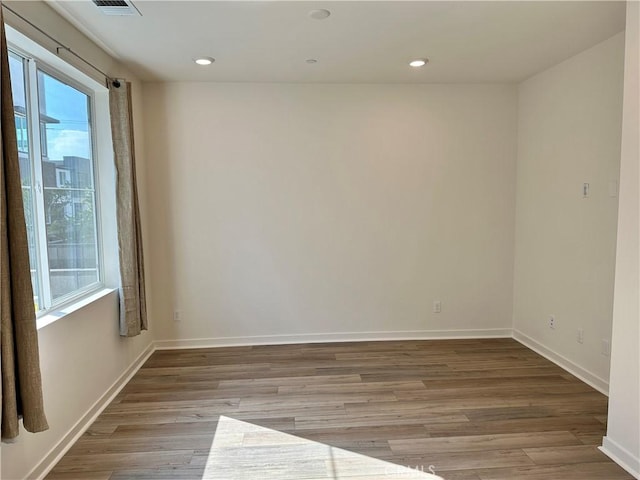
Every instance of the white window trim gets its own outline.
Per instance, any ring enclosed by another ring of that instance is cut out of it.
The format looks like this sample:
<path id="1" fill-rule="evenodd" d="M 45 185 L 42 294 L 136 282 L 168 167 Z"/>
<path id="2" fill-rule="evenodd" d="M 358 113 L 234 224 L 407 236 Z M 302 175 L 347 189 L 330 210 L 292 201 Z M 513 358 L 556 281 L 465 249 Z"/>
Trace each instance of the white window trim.
<path id="1" fill-rule="evenodd" d="M 38 330 L 96 301 L 112 292 L 118 287 L 119 275 L 116 216 L 115 207 L 115 170 L 110 125 L 108 89 L 97 81 L 74 67 L 9 25 L 5 25 L 7 40 L 10 49 L 23 56 L 41 62 L 44 72 L 61 75 L 61 80 L 67 81 L 92 97 L 92 131 L 100 133 L 92 135 L 92 146 L 96 200 L 96 220 L 99 238 L 101 279 L 100 283 L 93 285 L 90 290 L 81 291 L 69 298 L 56 303 L 49 309 L 38 312 L 37 319 Z"/>

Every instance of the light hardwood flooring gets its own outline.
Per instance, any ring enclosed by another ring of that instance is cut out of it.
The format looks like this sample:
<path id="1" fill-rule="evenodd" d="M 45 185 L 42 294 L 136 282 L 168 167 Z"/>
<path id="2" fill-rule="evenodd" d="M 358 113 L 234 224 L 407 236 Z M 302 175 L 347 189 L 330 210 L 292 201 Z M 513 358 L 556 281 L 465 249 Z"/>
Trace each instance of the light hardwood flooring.
<path id="1" fill-rule="evenodd" d="M 560 368 L 511 339 L 369 342 L 240 347 L 156 352 L 51 472 L 48 480 L 256 479 L 307 480 L 325 479 L 564 480 L 612 480 L 633 478 L 596 449 L 606 432 L 607 398 Z"/>

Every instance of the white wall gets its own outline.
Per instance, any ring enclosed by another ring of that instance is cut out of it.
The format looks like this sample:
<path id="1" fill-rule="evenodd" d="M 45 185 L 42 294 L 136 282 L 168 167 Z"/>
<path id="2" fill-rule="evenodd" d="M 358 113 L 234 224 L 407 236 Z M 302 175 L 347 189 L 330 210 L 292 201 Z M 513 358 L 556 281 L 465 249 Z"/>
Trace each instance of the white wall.
<path id="1" fill-rule="evenodd" d="M 622 33 L 523 82 L 518 89 L 518 145 L 514 304 L 514 327 L 519 338 L 569 365 L 571 361 L 586 379 L 606 391 L 610 358 L 601 354 L 601 339 L 611 340 L 611 330 L 618 198 L 610 193 L 610 183 L 619 179 L 620 143 L 624 49 L 624 34 Z M 585 181 L 590 184 L 590 198 L 582 199 L 582 186 Z M 584 344 L 577 343 L 577 329 L 584 329 Z M 548 326 L 549 315 L 555 315 L 555 330 Z"/>
<path id="2" fill-rule="evenodd" d="M 640 158 L 639 135 L 640 130 L 639 111 L 640 100 L 639 96 L 640 80 L 638 73 L 640 53 L 639 43 L 640 7 L 639 2 L 627 2 L 627 13 L 625 70 L 620 199 L 616 265 L 609 410 L 607 435 L 603 442 L 604 451 L 626 467 L 640 479 L 640 315 L 639 276 L 640 248 L 639 233 L 640 225 L 639 164 Z"/>
<path id="3" fill-rule="evenodd" d="M 59 451 L 59 442 L 70 439 L 78 430 L 76 423 L 87 414 L 91 414 L 95 403 L 108 393 L 112 386 L 151 345 L 151 333 L 147 332 L 141 336 L 133 339 L 125 339 L 118 336 L 117 296 L 112 293 L 97 301 L 39 330 L 40 352 L 45 408 L 50 427 L 45 433 L 33 434 L 22 431 L 15 444 L 2 444 L 0 451 L 1 466 L 0 477 L 4 480 L 24 479 L 33 470 L 33 479 Z M 136 130 L 142 132 L 140 96 L 141 85 L 99 48 L 42 2 L 6 2 L 14 9 L 112 75 L 125 76 L 134 81 L 134 120 Z M 145 228 L 146 194 L 144 188 L 144 154 L 141 134 L 135 146 L 141 173 L 139 181 L 143 189 L 141 193 L 141 207 L 143 214 L 143 232 Z M 50 48 L 52 44 L 5 11 L 7 23 Z M 95 71 L 84 71 L 95 76 Z"/>
<path id="4" fill-rule="evenodd" d="M 149 185 L 153 207 L 150 218 L 153 247 L 150 253 L 157 338 L 163 340 L 218 339 L 214 342 L 274 340 L 255 338 L 272 335 L 285 339 L 366 337 L 369 332 L 425 334 L 466 329 L 467 333 L 507 333 L 511 323 L 514 215 L 516 98 L 514 86 L 434 85 L 305 85 L 176 83 L 172 84 L 145 84 L 144 99 Z M 432 301 L 442 300 L 442 314 L 432 314 Z M 182 321 L 173 322 L 172 310 L 180 309 Z"/>

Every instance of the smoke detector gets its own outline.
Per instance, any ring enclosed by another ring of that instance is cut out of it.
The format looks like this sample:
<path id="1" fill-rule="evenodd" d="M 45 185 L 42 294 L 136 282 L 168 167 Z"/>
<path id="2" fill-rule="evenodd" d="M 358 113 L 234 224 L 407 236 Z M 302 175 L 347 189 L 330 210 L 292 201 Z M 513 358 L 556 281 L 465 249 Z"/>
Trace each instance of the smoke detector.
<path id="1" fill-rule="evenodd" d="M 103 14 L 113 16 L 127 16 L 136 15 L 141 16 L 141 14 L 132 2 L 127 0 L 93 0 L 93 2 Z"/>

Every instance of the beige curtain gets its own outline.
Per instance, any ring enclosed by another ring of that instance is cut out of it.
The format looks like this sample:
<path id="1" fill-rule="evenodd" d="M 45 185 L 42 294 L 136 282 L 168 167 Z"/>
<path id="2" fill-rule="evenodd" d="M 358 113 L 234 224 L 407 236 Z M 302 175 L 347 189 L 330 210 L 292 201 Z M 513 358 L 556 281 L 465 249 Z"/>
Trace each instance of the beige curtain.
<path id="1" fill-rule="evenodd" d="M 0 366 L 2 381 L 0 393 L 1 407 L 1 440 L 9 440 L 18 436 L 20 416 L 26 431 L 37 432 L 49 429 L 44 413 L 34 301 L 31 280 L 26 227 L 24 214 L 11 89 L 9 74 L 8 55 L 0 0 L 0 56 L 1 68 L 0 87 L 1 93 L 0 154 L 0 303 Z"/>
<path id="2" fill-rule="evenodd" d="M 116 171 L 116 193 L 120 272 L 120 335 L 129 337 L 138 335 L 147 328 L 147 319 L 142 241 L 136 175 L 131 97 L 131 83 L 114 81 L 110 87 L 110 103 L 111 123 Z"/>

